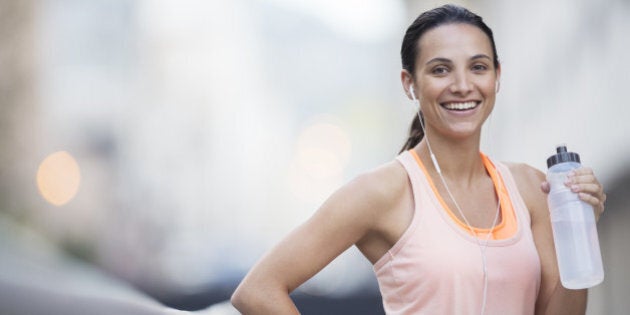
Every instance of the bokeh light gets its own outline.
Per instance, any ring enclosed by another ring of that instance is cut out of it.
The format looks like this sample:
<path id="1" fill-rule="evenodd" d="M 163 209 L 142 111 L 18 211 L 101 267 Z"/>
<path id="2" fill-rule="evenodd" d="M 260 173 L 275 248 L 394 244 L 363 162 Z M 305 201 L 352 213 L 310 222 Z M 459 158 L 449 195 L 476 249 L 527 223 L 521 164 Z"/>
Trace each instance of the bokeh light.
<path id="1" fill-rule="evenodd" d="M 342 173 L 348 161 L 351 151 L 351 145 L 347 131 L 337 124 L 330 122 L 325 118 L 319 118 L 313 123 L 303 129 L 298 139 L 296 151 L 296 161 L 300 169 L 312 178 L 321 179 L 333 177 Z"/>
<path id="2" fill-rule="evenodd" d="M 61 206 L 72 200 L 78 191 L 81 179 L 80 170 L 77 162 L 67 151 L 58 151 L 47 156 L 41 163 L 38 169 L 36 179 L 38 189 L 43 198 L 50 203 L 56 206 Z"/>
<path id="3" fill-rule="evenodd" d="M 304 207 L 309 208 L 321 202 L 325 196 L 331 193 L 342 184 L 344 172 L 348 165 L 352 149 L 350 137 L 346 129 L 341 126 L 335 116 L 323 115 L 316 118 L 300 131 L 295 148 L 293 161 L 289 168 L 289 188 L 300 201 L 305 202 Z"/>

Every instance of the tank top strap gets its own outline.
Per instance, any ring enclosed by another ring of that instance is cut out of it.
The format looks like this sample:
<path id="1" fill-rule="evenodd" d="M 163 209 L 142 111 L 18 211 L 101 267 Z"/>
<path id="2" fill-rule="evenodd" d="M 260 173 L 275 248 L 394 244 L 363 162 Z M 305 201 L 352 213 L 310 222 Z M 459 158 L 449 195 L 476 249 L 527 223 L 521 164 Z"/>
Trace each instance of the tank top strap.
<path id="1" fill-rule="evenodd" d="M 497 161 L 493 161 L 494 166 L 495 165 L 498 172 L 501 176 L 503 180 L 505 188 L 510 196 L 512 196 L 512 202 L 514 206 L 514 211 L 517 217 L 523 221 L 525 227 L 529 227 L 531 224 L 531 220 L 529 212 L 527 207 L 521 195 L 513 175 L 508 166 L 503 163 Z"/>
<path id="2" fill-rule="evenodd" d="M 414 158 L 409 151 L 404 151 L 395 158 L 402 165 L 406 172 L 410 183 L 412 191 L 414 212 L 412 220 L 409 225 L 398 240 L 387 253 L 380 258 L 373 266 L 375 270 L 379 270 L 403 249 L 406 244 L 418 236 L 415 234 L 418 227 L 423 219 L 422 217 L 427 215 L 427 211 L 421 211 L 424 203 L 430 202 L 430 198 L 425 198 L 422 196 L 428 196 L 426 191 L 427 189 L 423 181 L 423 174 L 416 162 Z"/>
<path id="3" fill-rule="evenodd" d="M 423 180 L 422 176 L 424 175 L 420 170 L 418 165 L 415 159 L 409 150 L 402 152 L 396 159 L 400 162 L 405 169 L 408 175 L 411 182 L 414 194 L 414 196 L 417 191 L 417 189 Z"/>

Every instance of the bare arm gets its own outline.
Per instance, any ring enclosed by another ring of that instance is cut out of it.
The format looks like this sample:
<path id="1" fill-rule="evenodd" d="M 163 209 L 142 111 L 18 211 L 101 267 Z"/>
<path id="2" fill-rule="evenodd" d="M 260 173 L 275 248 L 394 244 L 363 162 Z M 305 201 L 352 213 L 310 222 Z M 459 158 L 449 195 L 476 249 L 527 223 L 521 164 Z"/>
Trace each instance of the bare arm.
<path id="1" fill-rule="evenodd" d="M 297 314 L 298 310 L 288 295 L 297 287 L 313 276 L 349 247 L 358 242 L 372 230 L 382 211 L 390 201 L 382 188 L 381 181 L 373 175 L 363 175 L 341 188 L 331 196 L 311 218 L 288 235 L 256 264 L 244 279 L 232 296 L 232 302 L 237 309 L 245 314 Z"/>
<path id="2" fill-rule="evenodd" d="M 546 200 L 549 187 L 545 180 L 545 176 L 542 172 L 523 164 L 511 166 L 522 195 L 530 211 L 531 219 L 531 227 L 535 243 L 541 262 L 541 285 L 536 305 L 536 314 L 584 314 L 586 310 L 587 290 L 568 290 L 561 285 L 549 213 Z M 584 168 L 576 171 L 576 175 L 572 179 L 568 186 L 575 185 L 572 189 L 580 194 L 580 198 L 593 206 L 597 219 L 603 212 L 603 203 L 605 199 L 601 185 L 597 180 L 590 169 Z"/>

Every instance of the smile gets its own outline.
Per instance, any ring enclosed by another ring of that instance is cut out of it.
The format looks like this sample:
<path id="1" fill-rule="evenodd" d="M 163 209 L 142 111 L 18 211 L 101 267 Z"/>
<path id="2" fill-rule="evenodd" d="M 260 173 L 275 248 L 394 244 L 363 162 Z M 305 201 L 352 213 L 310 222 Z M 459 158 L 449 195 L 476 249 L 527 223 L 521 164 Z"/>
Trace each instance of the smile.
<path id="1" fill-rule="evenodd" d="M 458 102 L 442 103 L 441 106 L 449 110 L 463 111 L 472 109 L 476 107 L 480 104 L 480 102 L 474 101 L 470 101 L 468 102 Z"/>

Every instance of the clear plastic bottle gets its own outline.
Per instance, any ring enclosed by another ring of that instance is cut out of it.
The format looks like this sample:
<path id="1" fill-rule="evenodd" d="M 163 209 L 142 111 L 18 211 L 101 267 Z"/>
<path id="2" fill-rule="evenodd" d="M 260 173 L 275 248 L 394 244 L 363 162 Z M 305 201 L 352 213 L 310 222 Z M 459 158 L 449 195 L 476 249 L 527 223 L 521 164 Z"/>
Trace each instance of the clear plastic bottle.
<path id="1" fill-rule="evenodd" d="M 604 274 L 595 218 L 592 206 L 580 200 L 577 194 L 573 192 L 565 184 L 568 172 L 581 166 L 578 153 L 568 152 L 565 145 L 561 145 L 556 148 L 557 153 L 547 159 L 548 172 L 547 177 L 551 189 L 548 197 L 548 201 L 558 264 L 562 285 L 569 289 L 580 289 L 592 287 L 602 282 L 604 278 Z"/>

